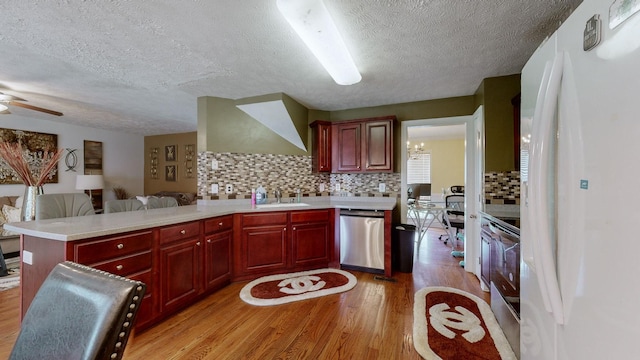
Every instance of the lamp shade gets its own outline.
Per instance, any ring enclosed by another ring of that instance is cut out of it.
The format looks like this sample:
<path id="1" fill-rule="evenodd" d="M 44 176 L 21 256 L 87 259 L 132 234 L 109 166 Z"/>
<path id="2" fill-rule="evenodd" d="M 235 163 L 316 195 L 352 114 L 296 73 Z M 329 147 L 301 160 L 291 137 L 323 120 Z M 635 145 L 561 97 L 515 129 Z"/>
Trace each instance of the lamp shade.
<path id="1" fill-rule="evenodd" d="M 103 175 L 77 175 L 76 182 L 76 190 L 88 190 L 103 189 L 104 185 Z"/>

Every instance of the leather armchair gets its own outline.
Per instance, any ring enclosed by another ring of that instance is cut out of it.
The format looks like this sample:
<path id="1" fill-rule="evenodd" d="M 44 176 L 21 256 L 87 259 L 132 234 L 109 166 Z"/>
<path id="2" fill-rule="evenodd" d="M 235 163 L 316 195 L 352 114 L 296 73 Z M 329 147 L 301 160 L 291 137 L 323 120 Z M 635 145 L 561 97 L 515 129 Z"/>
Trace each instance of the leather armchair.
<path id="1" fill-rule="evenodd" d="M 89 196 L 83 193 L 66 193 L 62 194 L 44 194 L 36 196 L 36 204 L 35 219 L 38 220 L 56 218 L 91 215 L 95 214 L 95 212 Z"/>
<path id="2" fill-rule="evenodd" d="M 38 291 L 22 321 L 21 329 L 9 359 L 13 360 L 26 359 L 83 359 L 121 359 L 147 286 L 142 282 L 130 280 L 68 261 L 55 266 Z"/>
<path id="3" fill-rule="evenodd" d="M 125 199 L 121 200 L 110 200 L 105 202 L 104 213 L 113 213 L 118 212 L 131 211 L 144 210 L 144 204 L 140 201 L 136 199 Z"/>

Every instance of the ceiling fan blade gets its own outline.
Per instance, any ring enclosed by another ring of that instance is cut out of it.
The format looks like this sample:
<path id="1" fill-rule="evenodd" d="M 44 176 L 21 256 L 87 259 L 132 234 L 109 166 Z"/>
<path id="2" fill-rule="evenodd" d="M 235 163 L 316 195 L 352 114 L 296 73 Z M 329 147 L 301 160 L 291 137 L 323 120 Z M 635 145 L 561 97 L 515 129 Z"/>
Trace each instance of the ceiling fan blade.
<path id="1" fill-rule="evenodd" d="M 14 101 L 10 101 L 9 104 L 11 105 L 20 107 L 32 110 L 38 111 L 57 116 L 61 116 L 64 114 L 63 113 L 48 109 L 35 106 L 18 102 Z"/>

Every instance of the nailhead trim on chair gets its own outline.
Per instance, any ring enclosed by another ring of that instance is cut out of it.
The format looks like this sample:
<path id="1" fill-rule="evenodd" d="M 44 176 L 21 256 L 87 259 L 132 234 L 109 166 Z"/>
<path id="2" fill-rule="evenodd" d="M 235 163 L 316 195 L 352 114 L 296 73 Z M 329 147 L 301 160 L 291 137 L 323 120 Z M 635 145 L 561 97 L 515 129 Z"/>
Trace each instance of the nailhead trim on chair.
<path id="1" fill-rule="evenodd" d="M 139 306 L 142 300 L 140 293 L 143 289 L 142 282 L 129 279 L 100 270 L 76 263 L 69 261 L 64 262 L 71 267 L 82 268 L 94 272 L 105 275 L 111 278 L 114 278 L 137 284 L 136 291 L 137 293 L 133 296 L 132 301 L 129 305 L 129 309 L 132 310 Z M 112 359 L 118 359 L 122 358 L 123 352 L 123 345 L 122 341 L 118 341 L 115 345 L 112 353 L 110 357 Z M 131 330 L 130 321 L 125 321 L 120 329 L 119 338 L 125 338 Z M 129 319 L 133 318 L 133 312 L 130 311 L 126 314 L 126 318 Z"/>

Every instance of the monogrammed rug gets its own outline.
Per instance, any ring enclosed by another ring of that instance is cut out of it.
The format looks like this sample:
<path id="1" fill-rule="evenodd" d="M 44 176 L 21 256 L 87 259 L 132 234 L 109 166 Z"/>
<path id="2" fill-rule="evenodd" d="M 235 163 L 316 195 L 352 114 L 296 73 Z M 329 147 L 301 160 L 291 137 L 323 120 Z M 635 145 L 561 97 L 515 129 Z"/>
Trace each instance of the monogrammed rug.
<path id="1" fill-rule="evenodd" d="M 321 269 L 294 273 L 273 275 L 262 277 L 252 281 L 245 285 L 240 292 L 240 298 L 244 301 L 250 304 L 260 306 L 276 305 L 343 292 L 352 289 L 357 283 L 356 277 L 348 272 L 336 269 Z"/>
<path id="2" fill-rule="evenodd" d="M 477 296 L 458 289 L 446 287 L 427 287 L 416 292 L 414 300 L 414 311 L 413 342 L 418 353 L 424 358 L 429 360 L 434 359 L 516 359 L 515 355 L 507 341 L 489 305 Z"/>

